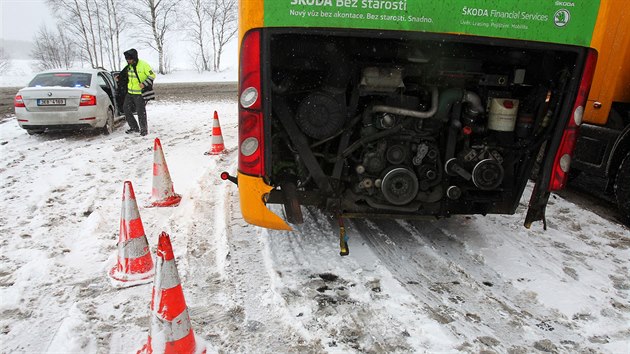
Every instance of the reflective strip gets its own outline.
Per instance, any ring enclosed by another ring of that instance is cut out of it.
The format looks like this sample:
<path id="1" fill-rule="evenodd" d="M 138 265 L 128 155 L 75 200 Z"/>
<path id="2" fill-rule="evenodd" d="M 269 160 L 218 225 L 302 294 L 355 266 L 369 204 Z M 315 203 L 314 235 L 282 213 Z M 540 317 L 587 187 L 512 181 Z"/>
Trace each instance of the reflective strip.
<path id="1" fill-rule="evenodd" d="M 155 92 L 153 91 L 146 91 L 148 92 L 144 92 L 142 95 L 145 100 L 155 99 Z"/>
<path id="2" fill-rule="evenodd" d="M 224 143 L 221 130 L 220 124 L 218 120 L 218 116 L 216 116 L 213 120 L 212 136 L 211 139 L 213 145 L 221 145 Z"/>
<path id="3" fill-rule="evenodd" d="M 180 280 L 177 271 L 176 265 L 174 260 L 164 260 L 158 256 L 158 260 L 156 270 L 156 274 L 159 274 L 154 285 L 155 289 L 170 289 L 180 285 Z"/>
<path id="4" fill-rule="evenodd" d="M 119 258 L 132 259 L 136 259 L 145 256 L 149 253 L 149 249 L 148 242 L 146 237 L 136 237 L 138 238 L 133 238 L 127 241 L 118 243 Z"/>
<path id="5" fill-rule="evenodd" d="M 153 312 L 151 330 L 151 336 L 154 340 L 158 338 L 165 338 L 166 342 L 172 342 L 180 340 L 189 335 L 192 329 L 187 308 L 171 321 L 160 318 L 158 314 L 154 313 Z"/>
<path id="6" fill-rule="evenodd" d="M 175 195 L 173 184 L 164 156 L 161 146 L 158 139 L 156 139 L 154 147 L 154 153 L 152 193 L 151 199 L 154 201 L 158 201 Z"/>
<path id="7" fill-rule="evenodd" d="M 125 181 L 124 185 L 123 196 L 123 200 L 128 199 L 134 199 L 135 201 L 135 195 L 131 181 Z"/>
<path id="8" fill-rule="evenodd" d="M 159 148 L 154 150 L 154 157 L 153 172 L 155 177 L 158 173 L 159 173 L 160 169 L 165 171 L 168 172 L 168 170 L 166 167 L 165 157 L 161 148 Z"/>
<path id="9" fill-rule="evenodd" d="M 135 199 L 126 199 L 122 201 L 121 218 L 127 221 L 135 220 L 136 219 L 140 218 L 140 215 L 138 209 L 137 203 Z"/>
<path id="10" fill-rule="evenodd" d="M 143 91 L 139 90 L 128 89 L 128 93 L 133 94 L 141 94 L 142 92 Z"/>
<path id="11" fill-rule="evenodd" d="M 224 143 L 223 139 L 221 135 L 213 135 L 211 141 L 215 144 L 222 144 Z"/>

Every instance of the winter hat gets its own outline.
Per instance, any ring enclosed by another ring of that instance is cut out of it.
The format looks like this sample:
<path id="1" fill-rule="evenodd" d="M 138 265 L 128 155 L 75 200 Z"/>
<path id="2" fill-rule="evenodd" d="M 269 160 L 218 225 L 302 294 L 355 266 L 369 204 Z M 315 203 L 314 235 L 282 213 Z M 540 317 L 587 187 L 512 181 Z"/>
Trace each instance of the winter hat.
<path id="1" fill-rule="evenodd" d="M 124 52 L 124 56 L 126 60 L 132 59 L 134 60 L 138 60 L 138 54 L 137 50 L 136 50 L 132 48 L 132 49 L 129 50 Z"/>

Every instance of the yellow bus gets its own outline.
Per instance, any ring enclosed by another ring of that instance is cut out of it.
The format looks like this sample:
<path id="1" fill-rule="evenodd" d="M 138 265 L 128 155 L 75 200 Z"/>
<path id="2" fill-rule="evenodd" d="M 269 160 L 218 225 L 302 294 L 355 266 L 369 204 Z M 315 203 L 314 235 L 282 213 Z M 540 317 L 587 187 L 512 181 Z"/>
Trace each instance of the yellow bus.
<path id="1" fill-rule="evenodd" d="M 237 180 L 242 214 L 247 222 L 267 228 L 286 230 L 303 221 L 301 205 L 315 206 L 337 217 L 380 217 L 411 218 L 421 216 L 445 217 L 458 214 L 514 214 L 530 176 L 536 180 L 524 226 L 543 219 L 549 194 L 565 186 L 597 59 L 596 21 L 614 1 L 578 0 L 570 1 L 542 0 L 537 2 L 468 0 L 246 0 L 240 2 L 239 157 Z M 268 209 L 269 204 L 284 204 L 284 213 L 275 213 Z"/>

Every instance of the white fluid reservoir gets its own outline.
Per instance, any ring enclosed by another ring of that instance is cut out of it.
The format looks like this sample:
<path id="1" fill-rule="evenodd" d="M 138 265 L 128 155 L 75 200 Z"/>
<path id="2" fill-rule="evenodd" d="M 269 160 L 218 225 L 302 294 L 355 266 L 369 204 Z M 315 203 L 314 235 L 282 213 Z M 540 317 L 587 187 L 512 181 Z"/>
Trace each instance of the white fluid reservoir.
<path id="1" fill-rule="evenodd" d="M 490 104 L 488 120 L 488 129 L 501 132 L 514 132 L 518 112 L 519 100 L 504 98 L 490 98 Z"/>

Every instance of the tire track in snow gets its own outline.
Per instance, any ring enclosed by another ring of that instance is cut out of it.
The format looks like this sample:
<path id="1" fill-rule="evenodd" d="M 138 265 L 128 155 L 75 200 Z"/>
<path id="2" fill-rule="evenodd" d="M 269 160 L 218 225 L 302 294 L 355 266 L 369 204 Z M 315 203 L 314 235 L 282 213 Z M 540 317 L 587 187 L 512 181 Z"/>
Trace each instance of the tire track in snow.
<path id="1" fill-rule="evenodd" d="M 262 229 L 246 224 L 240 215 L 237 188 L 229 182 L 220 180 L 218 171 L 235 169 L 236 152 L 232 151 L 218 157 L 217 165 L 210 168 L 200 181 L 200 188 L 194 201 L 193 219 L 190 223 L 187 258 L 189 273 L 186 278 L 192 283 L 193 301 L 189 304 L 193 326 L 197 323 L 202 335 L 210 339 L 215 347 L 231 352 L 242 353 L 260 352 L 264 343 L 264 352 L 316 352 L 300 334 L 277 310 L 275 296 L 267 266 L 265 246 L 261 236 Z M 197 278 L 204 274 L 211 274 L 210 278 Z"/>
<path id="2" fill-rule="evenodd" d="M 351 257 L 339 257 L 338 224 L 314 208 L 303 208 L 305 223 L 297 226 L 294 233 L 270 231 L 267 239 L 274 270 L 279 274 L 279 283 L 275 286 L 284 300 L 286 308 L 303 327 L 315 338 L 320 338 L 326 351 L 359 352 L 403 352 L 418 351 L 424 348 L 451 348 L 452 339 L 435 330 L 433 321 L 421 314 L 419 304 L 394 281 L 390 273 L 383 269 L 377 256 L 365 245 L 351 245 Z M 432 336 L 425 336 L 426 332 L 431 332 Z"/>
<path id="3" fill-rule="evenodd" d="M 94 277 L 95 265 L 103 262 L 116 251 L 117 225 L 120 214 L 120 172 L 115 169 L 117 156 L 109 151 L 125 151 L 130 163 L 143 152 L 128 148 L 130 139 L 118 132 L 108 138 L 89 132 L 82 133 L 54 132 L 46 135 L 31 137 L 17 136 L 14 146 L 23 147 L 28 152 L 13 160 L 10 171 L 30 171 L 19 182 L 19 192 L 22 203 L 9 213 L 18 220 L 19 230 L 11 230 L 10 249 L 22 249 L 34 256 L 42 254 L 36 264 L 30 259 L 6 259 L 2 262 L 12 266 L 10 277 L 24 284 L 24 278 L 46 279 L 29 287 L 17 289 L 21 299 L 10 318 L 20 320 L 5 327 L 6 343 L 26 343 L 4 348 L 13 351 L 38 352 L 73 348 L 87 352 L 104 353 L 120 351 L 121 348 L 113 348 L 109 338 L 127 336 L 126 330 L 137 330 L 136 319 L 146 319 L 146 323 L 140 320 L 143 330 L 148 328 L 148 312 L 145 306 L 134 306 L 135 302 L 146 305 L 145 296 L 151 293 L 146 287 L 118 290 L 110 286 L 104 271 Z M 138 344 L 146 339 L 146 332 L 142 331 Z M 75 158 L 85 153 L 85 161 Z M 145 175 L 151 167 L 143 166 Z"/>
<path id="4" fill-rule="evenodd" d="M 593 350 L 592 346 L 574 330 L 574 326 L 559 316 L 557 312 L 538 303 L 534 294 L 519 291 L 512 286 L 509 279 L 502 279 L 501 275 L 486 267 L 481 257 L 466 250 L 466 242 L 449 236 L 435 226 L 438 221 L 432 221 L 354 220 L 352 224 L 360 234 L 380 256 L 381 261 L 386 265 L 405 288 L 414 294 L 419 301 L 425 303 L 425 310 L 435 319 L 451 330 L 454 335 L 460 338 L 462 344 L 456 349 L 472 352 L 495 350 L 502 352 L 513 350 L 529 351 L 544 348 L 556 351 Z M 459 230 L 463 237 L 484 237 Z M 438 224 L 448 224 L 448 220 Z"/>

